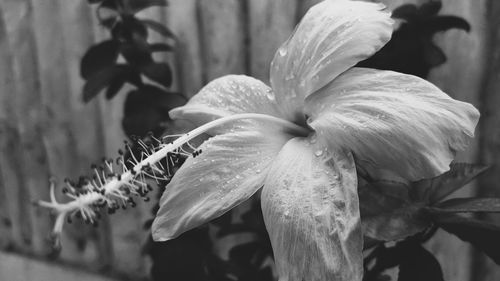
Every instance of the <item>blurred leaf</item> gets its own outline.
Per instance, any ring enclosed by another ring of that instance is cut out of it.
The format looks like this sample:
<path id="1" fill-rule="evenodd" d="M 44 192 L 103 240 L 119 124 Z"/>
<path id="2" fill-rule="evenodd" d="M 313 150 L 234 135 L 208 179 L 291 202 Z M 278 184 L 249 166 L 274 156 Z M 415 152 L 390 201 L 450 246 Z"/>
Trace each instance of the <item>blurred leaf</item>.
<path id="1" fill-rule="evenodd" d="M 434 44 L 433 37 L 435 33 L 455 28 L 470 31 L 470 26 L 467 21 L 460 17 L 443 15 L 438 15 L 441 5 L 440 1 L 433 1 L 423 4 L 419 7 L 412 4 L 403 5 L 393 10 L 392 17 L 403 20 L 398 29 L 394 32 L 390 41 L 380 50 L 374 55 L 366 60 L 359 63 L 358 66 L 374 68 L 384 70 L 391 70 L 418 76 L 423 78 L 427 77 L 430 69 L 443 63 L 446 61 L 446 57 L 440 48 Z"/>
<path id="2" fill-rule="evenodd" d="M 398 7 L 392 12 L 392 16 L 393 18 L 406 19 L 413 19 L 417 14 L 418 9 L 417 9 L 416 5 L 410 4 L 405 4 Z"/>
<path id="3" fill-rule="evenodd" d="M 167 38 L 176 38 L 175 34 L 169 29 L 164 25 L 158 22 L 151 20 L 141 20 L 141 21 L 144 25 Z"/>
<path id="4" fill-rule="evenodd" d="M 431 222 L 421 206 L 415 205 L 410 205 L 388 212 L 372 216 L 362 216 L 362 226 L 364 235 L 380 241 L 391 241 L 403 239 L 421 232 L 431 226 Z"/>
<path id="5" fill-rule="evenodd" d="M 154 43 L 149 45 L 149 48 L 151 52 L 170 52 L 174 50 L 175 49 L 171 46 L 163 43 Z"/>
<path id="6" fill-rule="evenodd" d="M 124 117 L 122 122 L 124 130 L 127 135 L 145 136 L 150 131 L 156 133 L 160 133 L 164 129 L 160 127 L 162 122 L 169 120 L 168 111 L 173 108 L 183 105 L 186 101 L 184 97 L 178 94 L 172 93 L 168 93 L 157 87 L 150 85 L 145 85 L 136 90 L 129 92 L 125 102 Z"/>
<path id="7" fill-rule="evenodd" d="M 434 207 L 429 208 L 432 209 L 436 209 L 440 212 L 460 213 L 469 212 L 479 212 L 500 213 L 500 198 L 454 198 L 443 202 L 438 204 Z"/>
<path id="8" fill-rule="evenodd" d="M 367 181 L 360 176 L 358 179 L 358 190 L 363 233 L 366 237 L 380 241 L 391 241 L 400 239 L 417 234 L 430 226 L 430 222 L 427 218 L 422 210 L 423 204 L 408 202 L 409 198 L 407 192 L 401 192 L 410 188 L 405 184 L 397 182 L 380 180 L 374 183 Z"/>
<path id="9" fill-rule="evenodd" d="M 452 163 L 448 172 L 431 179 L 425 179 L 414 183 L 412 193 L 414 199 L 429 203 L 432 205 L 438 202 L 457 190 L 461 188 L 476 177 L 487 170 L 488 166 L 474 164 L 460 163 Z"/>
<path id="10" fill-rule="evenodd" d="M 168 87 L 171 85 L 172 81 L 172 74 L 169 65 L 165 63 L 154 63 L 154 62 L 145 65 L 141 67 L 141 71 L 145 76 L 153 81 L 158 83 L 162 85 L 163 86 Z"/>
<path id="11" fill-rule="evenodd" d="M 112 98 L 118 93 L 125 83 L 125 80 L 120 77 L 117 77 L 112 81 L 106 91 L 106 97 L 108 100 Z"/>
<path id="12" fill-rule="evenodd" d="M 399 267 L 398 281 L 444 281 L 443 274 L 441 267 L 434 255 L 418 244 L 414 244 L 409 247 L 406 247 Z"/>
<path id="13" fill-rule="evenodd" d="M 135 42 L 138 44 L 130 43 L 124 43 L 120 44 L 120 52 L 129 64 L 133 65 L 135 67 L 139 67 L 139 66 L 148 64 L 154 62 L 149 47 L 145 41 L 142 41 L 146 44 Z"/>
<path id="14" fill-rule="evenodd" d="M 116 79 L 122 76 L 127 70 L 126 66 L 120 65 L 113 65 L 99 71 L 91 75 L 86 82 L 83 89 L 83 98 L 84 102 L 88 102 L 94 97 L 101 91 L 107 87 Z"/>
<path id="15" fill-rule="evenodd" d="M 496 263 L 500 266 L 500 226 L 471 218 L 467 218 L 455 215 L 445 215 L 443 214 L 439 215 L 435 214 L 434 219 L 436 225 L 442 228 L 446 231 L 457 236 L 462 240 L 471 243 L 473 246 L 482 251 L 492 259 Z"/>
<path id="16" fill-rule="evenodd" d="M 150 7 L 157 6 L 167 6 L 167 3 L 168 4 L 166 0 L 124 0 L 125 2 L 126 11 L 131 14 L 134 14 L 140 11 Z"/>
<path id="17" fill-rule="evenodd" d="M 421 16 L 433 16 L 438 14 L 442 7 L 442 5 L 441 1 L 430 0 L 430 1 L 423 3 L 416 13 L 420 15 Z"/>
<path id="18" fill-rule="evenodd" d="M 429 21 L 425 27 L 431 32 L 435 33 L 436 32 L 445 31 L 454 28 L 463 30 L 469 32 L 471 28 L 469 23 L 465 20 L 462 18 L 455 16 L 440 16 L 429 20 Z"/>
<path id="19" fill-rule="evenodd" d="M 118 43 L 114 40 L 106 40 L 89 48 L 83 57 L 81 61 L 80 68 L 80 73 L 83 78 L 87 79 L 93 74 L 104 69 L 114 65 L 118 57 Z"/>
<path id="20" fill-rule="evenodd" d="M 148 36 L 148 32 L 146 26 L 134 16 L 126 15 L 121 15 L 121 21 L 116 23 L 111 31 L 113 38 L 122 42 L 127 42 L 129 43 L 139 41 L 146 41 Z"/>

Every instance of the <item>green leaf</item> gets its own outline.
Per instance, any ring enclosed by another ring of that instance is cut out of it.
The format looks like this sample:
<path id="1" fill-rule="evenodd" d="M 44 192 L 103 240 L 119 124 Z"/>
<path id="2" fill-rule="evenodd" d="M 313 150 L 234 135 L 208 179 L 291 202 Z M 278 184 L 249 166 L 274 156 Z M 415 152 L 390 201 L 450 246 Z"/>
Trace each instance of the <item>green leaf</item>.
<path id="1" fill-rule="evenodd" d="M 452 163 L 448 172 L 433 178 L 419 181 L 413 184 L 411 193 L 412 198 L 416 201 L 428 202 L 432 205 L 440 201 L 452 193 L 459 189 L 479 175 L 487 170 L 489 166 L 463 163 Z"/>
<path id="2" fill-rule="evenodd" d="M 457 236 L 462 240 L 470 243 L 475 247 L 483 252 L 491 258 L 496 264 L 500 265 L 500 226 L 498 225 L 478 220 L 471 218 L 467 218 L 455 215 L 445 215 L 441 214 L 439 215 L 435 214 L 434 217 L 435 224 L 448 232 Z"/>
<path id="3" fill-rule="evenodd" d="M 402 256 L 401 262 L 399 266 L 399 270 L 398 281 L 444 281 L 443 274 L 441 267 L 439 263 L 433 254 L 432 254 L 420 245 L 416 244 L 404 249 L 406 254 Z"/>
<path id="4" fill-rule="evenodd" d="M 500 213 L 500 198 L 454 198 L 440 203 L 430 208 L 428 208 L 439 212 L 450 213 L 456 213 L 479 212 L 496 213 Z"/>
<path id="5" fill-rule="evenodd" d="M 172 81 L 172 74 L 169 66 L 165 63 L 155 63 L 153 62 L 146 65 L 142 66 L 140 70 L 145 76 L 153 81 L 158 83 L 162 85 L 163 86 L 168 87 L 171 85 Z"/>
<path id="6" fill-rule="evenodd" d="M 144 25 L 158 33 L 167 38 L 176 38 L 175 34 L 169 29 L 164 25 L 158 22 L 151 20 L 140 20 Z"/>
<path id="7" fill-rule="evenodd" d="M 80 74 L 84 79 L 88 79 L 91 75 L 108 67 L 114 65 L 118 57 L 118 45 L 117 41 L 113 40 L 107 40 L 93 46 L 89 48 L 83 57 L 81 61 L 80 68 Z"/>

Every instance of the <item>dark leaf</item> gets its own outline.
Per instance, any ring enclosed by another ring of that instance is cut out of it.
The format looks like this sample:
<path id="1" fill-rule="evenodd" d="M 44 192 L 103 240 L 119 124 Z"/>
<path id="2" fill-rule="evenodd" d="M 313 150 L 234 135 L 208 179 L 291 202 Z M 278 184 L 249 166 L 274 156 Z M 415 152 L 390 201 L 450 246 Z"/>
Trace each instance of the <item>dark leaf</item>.
<path id="1" fill-rule="evenodd" d="M 442 64 L 446 62 L 447 59 L 444 53 L 440 48 L 435 45 L 430 41 L 426 41 L 426 44 L 423 45 L 424 49 L 424 58 L 428 65 L 432 67 L 434 67 Z"/>
<path id="2" fill-rule="evenodd" d="M 471 212 L 485 212 L 496 213 L 500 212 L 500 198 L 456 198 L 447 200 L 438 204 L 434 207 L 429 208 L 434 209 L 438 212 L 460 213 Z"/>
<path id="3" fill-rule="evenodd" d="M 448 172 L 431 179 L 425 179 L 415 183 L 412 190 L 412 197 L 416 200 L 430 203 L 432 205 L 440 201 L 452 193 L 459 189 L 479 175 L 487 170 L 489 166 L 463 163 L 452 163 Z"/>
<path id="4" fill-rule="evenodd" d="M 124 0 L 127 13 L 134 14 L 140 11 L 150 7 L 157 6 L 167 6 L 167 1 L 165 0 Z"/>
<path id="5" fill-rule="evenodd" d="M 144 25 L 167 38 L 175 38 L 175 34 L 169 29 L 164 25 L 158 22 L 151 20 L 141 20 L 141 21 Z"/>
<path id="6" fill-rule="evenodd" d="M 106 97 L 108 100 L 112 98 L 118 93 L 125 83 L 125 81 L 122 77 L 118 77 L 112 81 L 106 91 Z"/>
<path id="7" fill-rule="evenodd" d="M 117 59 L 118 55 L 118 43 L 114 40 L 107 40 L 93 46 L 86 52 L 81 61 L 80 69 L 80 73 L 83 78 L 87 79 L 93 74 L 99 71 L 114 65 Z"/>
<path id="8" fill-rule="evenodd" d="M 127 61 L 130 64 L 136 67 L 143 65 L 146 65 L 153 62 L 153 59 L 149 47 L 146 42 L 147 41 L 143 41 L 147 44 L 144 45 L 140 43 L 139 44 L 127 43 L 122 43 L 120 46 L 120 52 Z"/>
<path id="9" fill-rule="evenodd" d="M 405 251 L 405 256 L 403 254 L 399 269 L 398 281 L 444 281 L 443 274 L 441 267 L 439 263 L 435 257 L 428 251 L 419 244 L 414 244 L 409 247 L 404 249 Z"/>
<path id="10" fill-rule="evenodd" d="M 253 241 L 253 242 L 246 243 L 237 245 L 232 248 L 229 252 L 229 256 L 230 260 L 239 263 L 251 264 L 253 259 L 254 259 L 261 244 L 258 242 Z"/>
<path id="11" fill-rule="evenodd" d="M 132 43 L 138 41 L 146 41 L 148 36 L 148 31 L 145 25 L 134 16 L 122 16 L 121 21 L 116 23 L 113 27 L 111 31 L 113 38 L 121 42 Z"/>
<path id="12" fill-rule="evenodd" d="M 151 52 L 170 52 L 174 50 L 174 47 L 171 46 L 163 43 L 154 43 L 149 45 L 149 48 Z"/>
<path id="13" fill-rule="evenodd" d="M 392 12 L 392 16 L 393 18 L 404 19 L 408 19 L 413 18 L 415 17 L 417 13 L 417 9 L 416 5 L 410 4 L 405 4 L 398 7 Z"/>
<path id="14" fill-rule="evenodd" d="M 94 97 L 101 91 L 107 87 L 116 79 L 123 75 L 127 70 L 124 66 L 119 65 L 115 65 L 106 68 L 98 72 L 91 75 L 86 82 L 83 89 L 83 98 L 84 102 L 88 102 Z"/>
<path id="15" fill-rule="evenodd" d="M 500 226 L 471 218 L 467 218 L 455 215 L 449 215 L 439 214 L 441 215 L 434 214 L 433 218 L 437 226 L 441 227 L 446 231 L 457 236 L 462 240 L 470 243 L 475 247 L 482 251 L 492 259 L 496 263 L 500 265 Z"/>
<path id="16" fill-rule="evenodd" d="M 469 32 L 471 28 L 468 22 L 462 18 L 455 16 L 438 16 L 434 17 L 427 22 L 423 28 L 427 29 L 430 32 L 435 33 L 440 31 L 444 31 L 455 28 L 464 30 Z"/>
<path id="17" fill-rule="evenodd" d="M 171 85 L 172 79 L 172 74 L 169 66 L 165 63 L 150 63 L 141 67 L 141 71 L 145 76 L 153 81 L 158 83 L 162 85 L 163 86 L 168 87 Z"/>
<path id="18" fill-rule="evenodd" d="M 127 97 L 125 103 L 123 124 L 124 130 L 127 135 L 145 136 L 150 131 L 157 133 L 162 133 L 158 130 L 163 130 L 160 126 L 162 122 L 169 120 L 168 110 L 183 105 L 186 101 L 184 97 L 178 94 L 165 92 L 165 91 L 157 87 L 150 85 L 144 85 L 138 89 L 130 92 Z"/>
<path id="19" fill-rule="evenodd" d="M 442 7 L 442 5 L 441 1 L 437 1 L 431 0 L 431 1 L 424 3 L 421 6 L 418 10 L 418 14 L 421 16 L 428 16 L 426 17 L 434 16 L 438 14 Z"/>
<path id="20" fill-rule="evenodd" d="M 368 237 L 381 241 L 391 241 L 403 239 L 421 232 L 431 226 L 431 223 L 421 206 L 417 205 L 410 205 L 402 208 L 396 209 L 390 212 L 384 213 L 378 215 L 362 217 L 361 223 L 362 221 L 363 234 Z"/>

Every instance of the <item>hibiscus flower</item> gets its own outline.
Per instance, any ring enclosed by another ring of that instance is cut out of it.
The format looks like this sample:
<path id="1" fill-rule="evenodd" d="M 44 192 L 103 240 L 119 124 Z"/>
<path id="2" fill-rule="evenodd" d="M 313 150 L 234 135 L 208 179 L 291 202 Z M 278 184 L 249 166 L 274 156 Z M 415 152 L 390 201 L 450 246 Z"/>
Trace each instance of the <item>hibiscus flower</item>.
<path id="1" fill-rule="evenodd" d="M 454 100 L 430 83 L 417 77 L 394 72 L 354 67 L 359 62 L 371 56 L 390 40 L 394 23 L 381 4 L 341 0 L 327 0 L 316 5 L 308 11 L 292 35 L 276 52 L 270 68 L 270 86 L 251 77 L 240 75 L 225 76 L 212 81 L 185 105 L 170 112 L 172 119 L 186 119 L 198 125 L 212 136 L 199 147 L 203 152 L 197 157 L 189 157 L 173 177 L 160 201 L 160 207 L 153 225 L 153 237 L 157 242 L 172 239 L 225 213 L 246 200 L 262 187 L 261 204 L 266 226 L 272 243 L 277 270 L 281 280 L 362 280 L 362 236 L 357 189 L 356 164 L 373 173 L 383 170 L 410 181 L 436 176 L 446 171 L 456 152 L 464 149 L 473 135 L 480 114 L 472 105 Z"/>

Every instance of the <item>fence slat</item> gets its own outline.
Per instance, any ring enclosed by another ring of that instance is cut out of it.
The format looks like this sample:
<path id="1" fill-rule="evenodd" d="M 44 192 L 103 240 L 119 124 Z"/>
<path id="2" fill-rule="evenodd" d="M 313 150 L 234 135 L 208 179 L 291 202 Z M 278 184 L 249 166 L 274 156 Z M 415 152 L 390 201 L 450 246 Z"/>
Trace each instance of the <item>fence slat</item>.
<path id="1" fill-rule="evenodd" d="M 247 51 L 245 47 L 245 40 L 247 33 L 245 24 L 246 18 L 243 2 L 238 0 L 203 0 L 198 2 L 198 12 L 200 15 L 200 41 L 203 54 L 204 64 L 204 70 L 206 74 L 206 82 L 227 74 L 243 74 L 247 72 L 247 64 L 246 59 L 247 55 Z"/>
<path id="2" fill-rule="evenodd" d="M 74 166 L 78 174 L 90 174 L 89 163 L 97 163 L 105 155 L 103 146 L 104 140 L 98 103 L 94 102 L 85 104 L 82 99 L 82 91 L 83 81 L 79 76 L 80 61 L 86 51 L 94 43 L 94 35 L 91 27 L 93 14 L 88 3 L 84 1 L 60 1 L 60 8 L 59 19 L 61 23 L 63 40 L 63 46 L 66 58 L 64 68 L 68 75 L 68 94 L 71 111 L 71 132 L 76 142 L 75 150 L 78 156 Z M 110 228 L 107 217 L 103 215 L 103 219 L 99 223 L 99 229 L 77 223 L 68 227 L 68 239 L 76 241 L 71 245 L 78 247 L 78 241 L 85 241 L 85 249 L 81 251 L 80 256 L 68 257 L 71 253 L 65 256 L 63 251 L 63 258 L 70 259 L 83 259 L 89 261 L 94 268 L 105 268 L 112 265 L 113 255 Z"/>
<path id="3" fill-rule="evenodd" d="M 20 150 L 15 151 L 11 145 L 17 143 L 19 135 L 16 128 L 17 126 L 11 105 L 11 96 L 15 91 L 11 55 L 3 13 L 2 5 L 0 3 L 0 108 L 0 149 L 2 157 L 0 159 L 0 249 L 5 249 L 15 244 L 25 244 L 22 240 L 22 235 L 23 231 L 18 223 L 21 218 L 16 202 L 20 199 L 17 191 L 22 183 L 22 176 L 18 171 L 20 167 L 16 160 L 20 158 L 17 154 Z M 17 243 L 13 242 L 21 238 Z"/>
<path id="4" fill-rule="evenodd" d="M 203 46 L 200 45 L 200 31 L 198 27 L 197 9 L 196 0 L 172 0 L 169 4 L 167 21 L 169 25 L 174 33 L 177 37 L 175 56 L 175 72 L 179 89 L 185 96 L 190 97 L 197 93 L 204 84 L 202 70 L 202 61 L 201 50 Z"/>
<path id="5" fill-rule="evenodd" d="M 500 112 L 498 109 L 500 105 L 500 29 L 498 28 L 500 25 L 500 2 L 495 0 L 488 0 L 486 4 L 486 18 L 488 25 L 486 26 L 487 38 L 489 39 L 487 47 L 487 56 L 486 61 L 490 63 L 487 65 L 483 82 L 482 100 L 480 128 L 481 132 L 479 140 L 480 142 L 480 162 L 486 164 L 493 165 L 488 173 L 480 178 L 478 182 L 480 187 L 479 194 L 483 196 L 487 196 L 500 197 L 500 192 L 498 186 L 500 179 L 500 117 Z M 500 280 L 500 268 L 489 259 L 482 254 L 477 253 L 473 269 L 473 280 L 485 281 L 490 280 Z M 500 223 L 498 217 L 491 216 L 487 219 Z"/>
<path id="6" fill-rule="evenodd" d="M 466 0 L 444 0 L 441 15 L 454 15 L 462 17 L 471 24 L 472 28 L 470 33 L 460 30 L 450 30 L 436 36 L 436 43 L 441 47 L 448 58 L 447 62 L 431 72 L 429 79 L 444 91 L 456 99 L 466 101 L 478 106 L 480 102 L 481 85 L 484 73 L 486 35 L 482 27 L 486 24 L 484 16 L 485 8 L 485 1 L 476 1 L 472 3 Z M 456 237 L 440 230 L 430 244 L 430 248 L 437 256 L 443 268 L 446 280 L 468 281 L 471 274 L 471 267 L 473 260 L 473 251 L 471 246 Z M 477 163 L 478 139 L 477 136 L 468 147 L 466 151 L 457 155 L 457 161 L 463 161 L 471 163 Z M 473 196 L 476 192 L 476 184 L 472 183 L 452 196 L 463 197 Z M 476 128 L 476 136 L 480 135 Z"/>
<path id="7" fill-rule="evenodd" d="M 297 2 L 288 0 L 259 0 L 255 1 L 248 1 L 249 8 L 250 42 L 250 72 L 252 76 L 268 83 L 269 79 L 269 71 L 270 63 L 277 49 L 290 35 L 295 27 L 297 14 Z"/>

